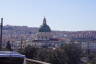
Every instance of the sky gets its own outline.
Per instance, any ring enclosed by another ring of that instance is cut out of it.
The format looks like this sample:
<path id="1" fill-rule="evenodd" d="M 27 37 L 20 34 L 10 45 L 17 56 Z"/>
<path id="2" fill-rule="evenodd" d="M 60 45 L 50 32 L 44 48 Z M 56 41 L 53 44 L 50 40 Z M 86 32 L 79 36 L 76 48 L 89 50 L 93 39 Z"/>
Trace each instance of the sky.
<path id="1" fill-rule="evenodd" d="M 0 0 L 0 18 L 3 17 L 4 19 L 4 25 L 10 25 L 23 26 L 36 27 L 40 27 L 40 26 L 42 23 L 44 17 L 46 17 L 47 23 L 51 28 L 53 30 L 70 31 L 74 31 L 91 30 L 96 30 L 96 0 Z"/>

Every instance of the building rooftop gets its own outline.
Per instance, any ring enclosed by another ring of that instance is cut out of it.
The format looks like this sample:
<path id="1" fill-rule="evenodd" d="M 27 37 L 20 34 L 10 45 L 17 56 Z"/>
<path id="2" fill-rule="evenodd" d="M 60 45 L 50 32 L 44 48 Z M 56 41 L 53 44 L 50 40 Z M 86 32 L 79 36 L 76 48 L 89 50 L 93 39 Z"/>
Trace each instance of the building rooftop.
<path id="1" fill-rule="evenodd" d="M 13 51 L 0 51 L 0 57 L 20 57 L 24 58 L 26 56 L 24 55 L 23 55 L 17 52 Z"/>

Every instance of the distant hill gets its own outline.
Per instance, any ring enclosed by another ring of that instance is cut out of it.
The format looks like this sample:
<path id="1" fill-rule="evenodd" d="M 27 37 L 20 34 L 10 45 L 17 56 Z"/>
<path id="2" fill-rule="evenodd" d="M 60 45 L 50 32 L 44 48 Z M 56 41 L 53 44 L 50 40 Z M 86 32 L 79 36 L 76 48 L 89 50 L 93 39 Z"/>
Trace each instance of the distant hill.
<path id="1" fill-rule="evenodd" d="M 20 26 L 15 26 L 7 25 L 3 27 L 3 39 L 6 40 L 20 40 L 21 38 L 25 39 L 28 38 L 32 38 L 32 34 L 33 35 L 38 32 L 38 28 L 34 27 Z"/>
<path id="2" fill-rule="evenodd" d="M 31 34 L 32 33 L 33 34 L 37 32 L 38 30 L 38 28 L 34 27 L 21 26 L 15 26 L 7 25 L 3 27 L 3 30 L 10 31 L 21 32 L 22 34 L 25 33 L 30 33 Z"/>

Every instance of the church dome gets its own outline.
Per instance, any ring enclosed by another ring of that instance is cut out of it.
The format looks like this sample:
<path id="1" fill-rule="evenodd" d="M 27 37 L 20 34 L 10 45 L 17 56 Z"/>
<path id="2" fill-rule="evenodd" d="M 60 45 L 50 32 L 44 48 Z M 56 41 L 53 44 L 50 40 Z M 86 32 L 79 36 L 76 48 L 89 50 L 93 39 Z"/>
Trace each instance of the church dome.
<path id="1" fill-rule="evenodd" d="M 40 29 L 39 27 L 39 32 L 51 32 L 51 31 L 50 27 L 46 24 L 46 18 L 44 18 L 43 21 L 43 25 L 41 25 Z"/>

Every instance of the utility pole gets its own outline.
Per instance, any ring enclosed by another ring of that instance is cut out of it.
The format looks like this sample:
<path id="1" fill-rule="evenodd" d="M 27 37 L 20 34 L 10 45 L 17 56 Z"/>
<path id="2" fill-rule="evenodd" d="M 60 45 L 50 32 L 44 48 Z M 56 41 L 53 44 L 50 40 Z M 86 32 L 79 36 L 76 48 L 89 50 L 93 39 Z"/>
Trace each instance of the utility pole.
<path id="1" fill-rule="evenodd" d="M 24 36 L 21 36 L 21 50 L 23 47 L 23 38 L 22 37 Z"/>
<path id="2" fill-rule="evenodd" d="M 0 49 L 2 49 L 2 34 L 3 22 L 3 18 L 1 18 L 1 30 L 0 41 Z"/>
<path id="3" fill-rule="evenodd" d="M 87 57 L 89 61 L 90 59 L 89 57 L 90 53 L 90 45 L 89 47 L 90 42 L 88 42 L 87 45 Z"/>

